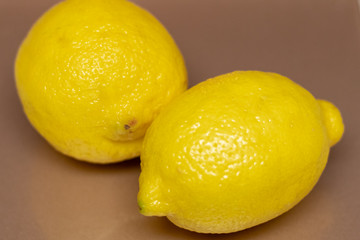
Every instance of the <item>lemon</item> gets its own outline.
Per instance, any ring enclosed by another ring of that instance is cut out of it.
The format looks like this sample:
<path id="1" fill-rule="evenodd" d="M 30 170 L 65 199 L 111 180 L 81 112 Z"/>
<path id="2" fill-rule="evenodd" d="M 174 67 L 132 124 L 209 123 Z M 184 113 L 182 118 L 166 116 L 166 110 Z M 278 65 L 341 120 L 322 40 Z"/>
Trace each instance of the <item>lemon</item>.
<path id="1" fill-rule="evenodd" d="M 98 163 L 111 163 L 139 156 L 145 131 L 164 106 L 187 88 L 187 74 L 182 56 L 173 39 L 159 21 L 145 10 L 125 0 L 66 0 L 58 4 L 45 13 L 32 28 L 21 45 L 17 56 L 15 73 L 17 89 L 27 117 L 40 134 L 59 151 L 80 160 Z"/>
<path id="2" fill-rule="evenodd" d="M 325 100 L 317 100 L 307 91 L 289 79 L 278 74 L 253 71 L 240 71 L 219 76 L 199 84 L 178 97 L 163 110 L 152 124 L 145 136 L 141 158 L 142 170 L 139 181 L 138 203 L 142 214 L 149 216 L 165 216 L 175 224 L 183 228 L 202 233 L 228 233 L 248 228 L 267 221 L 289 210 L 308 194 L 317 182 L 326 164 L 330 146 L 339 141 L 344 130 L 340 113 L 335 106 Z"/>

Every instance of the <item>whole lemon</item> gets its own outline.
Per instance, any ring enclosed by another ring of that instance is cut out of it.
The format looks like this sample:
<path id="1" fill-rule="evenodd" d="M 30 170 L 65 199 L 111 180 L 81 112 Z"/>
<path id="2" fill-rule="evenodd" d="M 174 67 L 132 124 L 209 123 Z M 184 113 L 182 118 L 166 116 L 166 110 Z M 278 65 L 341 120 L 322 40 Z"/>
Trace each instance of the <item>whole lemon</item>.
<path id="1" fill-rule="evenodd" d="M 80 160 L 98 163 L 109 163 L 132 158 L 139 155 L 145 131 L 164 106 L 187 88 L 187 74 L 182 56 L 174 41 L 161 23 L 145 10 L 125 0 L 66 0 L 58 4 L 45 13 L 32 28 L 21 45 L 17 56 L 15 73 L 18 92 L 25 112 L 32 125 L 59 151 Z"/>
<path id="2" fill-rule="evenodd" d="M 340 113 L 337 108 L 327 101 L 317 100 L 307 91 L 287 78 L 277 74 L 253 71 L 231 73 L 219 76 L 201 83 L 184 93 L 164 109 L 149 128 L 144 141 L 141 159 L 140 189 L 138 195 L 138 202 L 141 213 L 147 216 L 166 216 L 175 224 L 183 228 L 204 233 L 228 233 L 248 228 L 267 221 L 289 210 L 310 192 L 318 180 L 326 164 L 330 146 L 339 141 L 344 130 Z"/>

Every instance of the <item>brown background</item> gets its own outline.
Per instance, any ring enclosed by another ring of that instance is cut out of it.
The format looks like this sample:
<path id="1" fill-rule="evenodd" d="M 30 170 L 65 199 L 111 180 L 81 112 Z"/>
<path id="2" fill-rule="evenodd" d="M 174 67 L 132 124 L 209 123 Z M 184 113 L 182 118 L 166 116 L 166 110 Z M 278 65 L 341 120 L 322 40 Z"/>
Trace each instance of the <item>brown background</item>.
<path id="1" fill-rule="evenodd" d="M 0 0 L 0 240 L 65 240 L 160 239 L 324 239 L 328 240 L 351 239 L 360 239 L 360 173 L 360 116 L 359 112 L 360 68 L 360 14 L 356 0 L 152 0 L 136 0 L 135 2 L 148 9 L 163 22 L 176 40 L 184 55 L 188 66 L 190 86 L 210 77 L 235 70 L 249 69 L 278 72 L 289 77 L 303 86 L 317 97 L 331 100 L 341 109 L 346 127 L 346 132 L 341 142 L 331 150 L 329 162 L 320 180 L 311 194 L 292 210 L 276 219 L 248 230 L 232 234 L 217 236 L 193 233 L 176 227 L 164 218 L 144 217 L 138 213 L 136 198 L 138 187 L 139 159 L 107 166 L 97 166 L 75 161 L 56 152 L 38 135 L 25 118 L 15 90 L 13 74 L 13 64 L 17 48 L 31 25 L 43 12 L 57 1 L 53 0 Z"/>

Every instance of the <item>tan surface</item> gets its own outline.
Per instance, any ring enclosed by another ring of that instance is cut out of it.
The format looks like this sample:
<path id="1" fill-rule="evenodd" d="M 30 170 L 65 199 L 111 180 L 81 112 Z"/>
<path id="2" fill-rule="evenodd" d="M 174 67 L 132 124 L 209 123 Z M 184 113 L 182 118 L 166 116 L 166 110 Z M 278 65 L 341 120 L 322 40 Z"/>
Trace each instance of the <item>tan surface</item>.
<path id="1" fill-rule="evenodd" d="M 318 98 L 325 98 L 335 103 L 342 112 L 346 128 L 346 132 L 342 141 L 332 149 L 327 167 L 315 189 L 295 208 L 278 218 L 260 226 L 238 233 L 216 236 L 193 233 L 177 228 L 164 218 L 144 217 L 138 213 L 136 201 L 139 159 L 109 166 L 96 166 L 75 161 L 56 152 L 34 131 L 24 116 L 14 87 L 13 66 L 16 50 L 29 27 L 42 12 L 57 1 L 54 0 L 0 0 L 0 207 L 0 239 L 13 240 L 25 240 L 142 239 L 273 239 L 279 240 L 284 239 L 358 239 L 360 234 L 360 193 L 358 184 L 360 180 L 360 115 L 359 110 L 360 94 L 360 15 L 356 0 L 256 0 L 221 0 L 172 1 L 164 0 L 139 0 L 135 1 L 155 14 L 171 32 L 182 50 L 187 63 L 191 85 L 213 76 L 235 70 L 252 69 L 277 72 L 286 75 L 306 88 Z"/>

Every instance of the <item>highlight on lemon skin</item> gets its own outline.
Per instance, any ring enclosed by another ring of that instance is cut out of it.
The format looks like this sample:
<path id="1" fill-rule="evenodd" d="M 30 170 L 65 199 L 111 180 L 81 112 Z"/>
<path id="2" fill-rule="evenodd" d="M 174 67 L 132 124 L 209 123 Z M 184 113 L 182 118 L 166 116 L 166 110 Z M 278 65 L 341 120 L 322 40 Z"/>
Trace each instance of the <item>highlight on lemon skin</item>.
<path id="1" fill-rule="evenodd" d="M 289 79 L 278 74 L 255 71 L 238 71 L 215 77 L 199 84 L 182 94 L 168 105 L 158 116 L 147 131 L 142 148 L 138 200 L 140 211 L 144 216 L 165 216 L 177 226 L 193 231 L 204 233 L 229 233 L 249 228 L 270 220 L 289 210 L 304 198 L 314 188 L 326 165 L 330 147 L 340 140 L 344 128 L 339 110 L 329 102 L 315 99 L 308 91 Z"/>
<path id="2" fill-rule="evenodd" d="M 66 0 L 60 2 L 43 14 L 33 26 L 19 48 L 15 66 L 16 85 L 24 110 L 31 124 L 55 149 L 78 160 L 104 164 L 126 160 L 139 156 L 144 135 L 148 127 L 164 106 L 187 88 L 187 74 L 185 64 L 181 53 L 173 39 L 161 23 L 147 11 L 126 0 Z"/>

